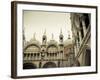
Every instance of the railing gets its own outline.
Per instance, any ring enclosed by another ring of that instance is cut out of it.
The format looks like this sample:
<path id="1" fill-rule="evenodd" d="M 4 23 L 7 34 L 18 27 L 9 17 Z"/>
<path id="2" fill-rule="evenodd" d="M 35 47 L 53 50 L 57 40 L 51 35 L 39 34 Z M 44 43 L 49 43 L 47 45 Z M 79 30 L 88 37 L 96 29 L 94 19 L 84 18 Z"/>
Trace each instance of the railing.
<path id="1" fill-rule="evenodd" d="M 59 60 L 60 58 L 60 60 L 63 59 L 64 59 L 64 54 L 62 53 L 24 53 L 24 57 L 23 55 L 24 60 L 42 60 L 40 59 L 47 60 Z"/>

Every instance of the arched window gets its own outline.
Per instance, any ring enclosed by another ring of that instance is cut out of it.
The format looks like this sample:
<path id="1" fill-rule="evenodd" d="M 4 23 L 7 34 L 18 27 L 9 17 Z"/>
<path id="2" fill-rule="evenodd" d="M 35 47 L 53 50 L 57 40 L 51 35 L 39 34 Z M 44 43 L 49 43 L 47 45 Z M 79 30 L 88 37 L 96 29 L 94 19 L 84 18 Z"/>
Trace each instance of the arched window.
<path id="1" fill-rule="evenodd" d="M 35 64 L 31 63 L 24 63 L 23 65 L 23 69 L 36 69 L 37 68 Z"/>

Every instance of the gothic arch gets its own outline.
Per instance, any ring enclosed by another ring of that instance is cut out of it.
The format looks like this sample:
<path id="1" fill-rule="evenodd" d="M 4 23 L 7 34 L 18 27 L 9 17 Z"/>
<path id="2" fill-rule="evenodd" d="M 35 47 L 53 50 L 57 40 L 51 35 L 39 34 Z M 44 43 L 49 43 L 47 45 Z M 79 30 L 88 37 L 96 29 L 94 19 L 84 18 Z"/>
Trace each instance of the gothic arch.
<path id="1" fill-rule="evenodd" d="M 48 62 L 44 64 L 43 67 L 44 68 L 52 68 L 56 67 L 56 64 L 53 62 Z"/>
<path id="2" fill-rule="evenodd" d="M 36 69 L 37 68 L 35 64 L 31 63 L 24 63 L 23 65 L 23 69 Z"/>

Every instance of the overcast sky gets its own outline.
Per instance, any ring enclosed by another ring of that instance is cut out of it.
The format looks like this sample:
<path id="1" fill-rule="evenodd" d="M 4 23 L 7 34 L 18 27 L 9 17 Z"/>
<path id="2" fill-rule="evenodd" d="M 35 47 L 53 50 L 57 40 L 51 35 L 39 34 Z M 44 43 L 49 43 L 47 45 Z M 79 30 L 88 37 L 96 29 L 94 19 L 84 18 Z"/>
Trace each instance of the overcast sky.
<path id="1" fill-rule="evenodd" d="M 24 20 L 23 24 L 24 22 L 23 28 L 24 26 L 23 30 L 24 28 L 25 37 L 26 41 L 28 41 L 33 38 L 34 33 L 36 33 L 36 39 L 41 42 L 42 40 L 42 36 L 46 29 L 47 40 L 48 42 L 51 38 L 52 40 L 52 34 L 54 35 L 54 39 L 58 41 L 59 41 L 60 28 L 61 30 L 62 28 L 62 32 L 64 36 L 64 40 L 66 40 L 68 38 L 68 34 L 69 32 L 72 37 L 71 27 L 70 14 L 71 13 L 58 12 L 54 12 L 38 11 L 23 11 L 24 16 L 23 17 L 23 22 Z"/>

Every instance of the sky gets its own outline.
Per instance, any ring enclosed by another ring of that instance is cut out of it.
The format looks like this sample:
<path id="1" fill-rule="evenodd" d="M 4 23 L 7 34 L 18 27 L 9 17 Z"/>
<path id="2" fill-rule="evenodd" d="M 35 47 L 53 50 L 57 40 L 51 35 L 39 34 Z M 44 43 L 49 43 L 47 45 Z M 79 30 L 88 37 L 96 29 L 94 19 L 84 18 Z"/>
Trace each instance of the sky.
<path id="1" fill-rule="evenodd" d="M 71 26 L 70 15 L 70 13 L 60 12 L 53 12 L 47 11 L 49 12 L 43 11 L 36 11 L 24 10 L 23 13 L 23 22 L 24 26 L 23 24 L 24 33 L 26 41 L 30 41 L 30 39 L 32 39 L 34 35 L 35 32 L 35 36 L 38 41 L 42 42 L 42 37 L 45 31 L 46 31 L 47 38 L 47 42 L 48 41 L 52 39 L 52 33 L 54 37 L 53 38 L 57 41 L 59 42 L 59 37 L 61 29 L 64 37 L 64 41 L 65 40 L 69 37 L 68 36 L 69 33 L 72 38 Z"/>

